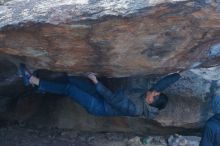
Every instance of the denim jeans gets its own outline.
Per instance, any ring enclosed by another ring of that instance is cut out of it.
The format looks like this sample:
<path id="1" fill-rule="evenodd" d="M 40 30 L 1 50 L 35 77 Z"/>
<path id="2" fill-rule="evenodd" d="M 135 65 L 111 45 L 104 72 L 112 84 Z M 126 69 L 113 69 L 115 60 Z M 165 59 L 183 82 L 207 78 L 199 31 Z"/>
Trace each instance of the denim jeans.
<path id="1" fill-rule="evenodd" d="M 218 113 L 216 114 L 207 121 L 205 125 L 203 130 L 203 134 L 200 142 L 200 146 L 220 146 L 220 113 Z"/>
<path id="2" fill-rule="evenodd" d="M 100 83 L 96 84 L 96 85 L 86 78 L 79 77 L 73 76 L 69 76 L 68 78 L 68 82 L 57 82 L 42 80 L 40 80 L 39 89 L 41 91 L 46 92 L 53 93 L 70 97 L 73 100 L 79 104 L 83 107 L 90 113 L 94 115 L 101 116 L 136 116 L 135 110 L 136 110 L 134 103 L 124 96 L 116 93 L 116 94 L 113 93 L 105 87 Z"/>

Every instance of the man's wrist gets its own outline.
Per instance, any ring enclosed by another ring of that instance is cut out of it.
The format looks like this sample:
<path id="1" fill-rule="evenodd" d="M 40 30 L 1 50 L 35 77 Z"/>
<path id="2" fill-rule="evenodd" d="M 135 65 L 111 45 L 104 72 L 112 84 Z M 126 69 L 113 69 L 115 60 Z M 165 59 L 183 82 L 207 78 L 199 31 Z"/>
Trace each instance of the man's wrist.
<path id="1" fill-rule="evenodd" d="M 98 84 L 98 80 L 93 80 L 93 82 L 94 84 Z"/>

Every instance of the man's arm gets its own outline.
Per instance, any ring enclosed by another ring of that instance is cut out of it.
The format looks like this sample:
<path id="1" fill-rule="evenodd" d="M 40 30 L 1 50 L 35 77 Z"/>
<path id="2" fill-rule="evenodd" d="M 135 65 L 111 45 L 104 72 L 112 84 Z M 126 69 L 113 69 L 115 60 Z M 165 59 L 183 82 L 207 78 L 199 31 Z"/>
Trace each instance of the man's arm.
<path id="1" fill-rule="evenodd" d="M 99 82 L 95 84 L 96 88 L 96 89 L 100 95 L 102 95 L 106 100 L 110 100 L 110 101 L 114 98 L 114 94 L 111 92 L 113 91 L 111 91 L 102 84 L 102 83 Z"/>
<path id="2" fill-rule="evenodd" d="M 152 90 L 154 90 L 158 92 L 161 92 L 174 83 L 180 79 L 181 77 L 179 73 L 175 73 L 168 75 L 158 81 L 152 88 Z"/>
<path id="3" fill-rule="evenodd" d="M 100 83 L 96 77 L 96 74 L 94 73 L 88 73 L 87 77 L 95 84 L 96 88 L 96 89 L 101 96 L 104 97 L 107 102 L 112 103 L 117 102 L 119 102 L 114 100 L 120 100 L 120 98 L 116 98 L 114 93 L 107 88 L 101 83 Z"/>
<path id="4" fill-rule="evenodd" d="M 101 83 L 98 81 L 94 73 L 90 73 L 87 77 L 95 84 L 97 92 L 113 107 L 118 110 L 122 112 L 124 115 L 131 116 L 137 115 L 136 110 L 135 104 L 126 97 L 122 92 L 116 93 L 114 93 L 107 88 Z"/>
<path id="5" fill-rule="evenodd" d="M 214 137 L 213 132 L 211 128 L 212 127 L 210 127 L 207 125 L 206 124 L 204 131 L 203 130 L 203 135 L 201 141 L 200 142 L 200 146 L 215 146 L 213 145 Z"/>

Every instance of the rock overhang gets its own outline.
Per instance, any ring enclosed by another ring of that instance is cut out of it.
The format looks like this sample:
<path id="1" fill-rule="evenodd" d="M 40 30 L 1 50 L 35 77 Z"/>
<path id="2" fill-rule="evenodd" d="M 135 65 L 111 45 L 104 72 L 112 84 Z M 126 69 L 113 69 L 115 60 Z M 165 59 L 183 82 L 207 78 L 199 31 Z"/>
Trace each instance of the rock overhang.
<path id="1" fill-rule="evenodd" d="M 114 79 L 120 79 L 120 77 L 129 77 L 131 83 L 141 83 L 146 75 L 155 75 L 160 76 L 172 72 L 191 69 L 195 74 L 191 72 L 186 73 L 180 83 L 175 85 L 165 92 L 170 96 L 171 102 L 156 120 L 164 126 L 173 126 L 189 128 L 197 128 L 203 124 L 206 119 L 210 116 L 210 110 L 208 107 L 208 103 L 215 91 L 210 91 L 213 88 L 212 81 L 217 75 L 219 71 L 218 64 L 219 66 L 219 35 L 220 19 L 216 4 L 199 1 L 190 1 L 176 2 L 172 4 L 165 3 L 148 7 L 142 3 L 147 1 L 141 1 L 132 7 L 123 8 L 127 5 L 121 7 L 114 1 L 97 1 L 99 3 L 109 2 L 113 8 L 99 6 L 95 8 L 96 1 L 88 1 L 88 4 L 78 4 L 74 6 L 73 1 L 57 1 L 58 7 L 54 7 L 56 3 L 49 5 L 46 3 L 36 11 L 33 7 L 36 1 L 10 1 L 1 6 L 0 15 L 1 22 L 0 41 L 0 49 L 1 53 L 5 58 L 5 64 L 10 63 L 18 65 L 18 63 L 23 62 L 33 69 L 47 69 L 55 71 L 65 71 L 71 74 L 80 74 L 84 72 L 91 71 L 97 72 L 102 76 L 114 77 Z M 76 127 L 78 123 L 71 124 L 75 116 L 70 117 L 70 121 L 62 121 L 62 117 L 67 118 L 63 113 L 70 113 L 79 110 L 74 108 L 70 103 L 64 100 L 62 105 L 56 105 L 55 111 L 60 111 L 53 124 L 61 128 Z M 134 121 L 142 123 L 136 130 L 147 126 L 143 120 L 128 118 L 121 119 L 113 118 L 111 124 L 117 130 L 118 127 L 131 130 Z M 82 122 L 87 116 L 94 122 L 91 126 L 94 130 L 97 120 L 106 130 L 105 124 L 99 121 L 99 118 L 91 117 L 86 114 L 82 111 L 79 116 Z M 7 14 L 9 8 L 16 13 L 11 17 L 2 14 Z M 120 4 L 135 4 L 135 2 L 122 0 Z M 14 69 L 9 67 L 9 74 L 14 73 Z M 128 123 L 124 126 L 120 127 L 120 123 Z M 136 81 L 133 77 L 139 77 L 140 79 Z M 31 13 L 32 9 L 38 13 Z M 39 9 L 48 6 L 48 9 Z M 5 71 L 1 73 L 5 76 Z M 172 111 L 176 109 L 177 113 Z M 86 116 L 81 118 L 80 115 Z M 99 125 L 100 129 L 104 128 Z M 46 1 L 50 3 L 53 1 Z M 207 67 L 214 67 L 214 69 Z"/>
<path id="2" fill-rule="evenodd" d="M 60 1 L 51 5 L 52 1 L 45 1 L 44 7 L 48 6 L 48 9 L 42 9 L 45 13 L 36 11 L 37 17 L 26 18 L 35 13 L 27 13 L 27 15 L 20 16 L 23 10 L 34 11 L 33 6 L 37 7 L 44 2 L 37 3 L 34 0 L 30 1 L 11 1 L 2 6 L 1 18 L 0 47 L 1 52 L 11 55 L 19 56 L 23 56 L 33 68 L 45 68 L 79 74 L 86 71 L 95 71 L 107 76 L 117 77 L 137 75 L 146 75 L 156 73 L 163 74 L 171 72 L 200 66 L 204 64 L 208 66 L 218 65 L 219 55 L 213 55 L 216 51 L 216 47 L 209 48 L 219 42 L 218 19 L 218 13 L 215 6 L 204 7 L 197 1 L 193 2 L 189 1 L 171 1 L 175 4 L 164 4 L 155 5 L 150 1 L 143 1 L 136 3 L 132 1 L 120 1 L 117 5 L 116 1 L 112 1 L 116 6 L 111 9 L 104 8 L 98 13 L 91 11 L 97 9 L 88 9 L 88 7 L 100 7 L 101 3 L 106 3 L 106 1 L 101 1 L 85 4 L 77 4 L 78 1 Z M 131 5 L 126 9 L 133 9 L 129 13 L 126 11 L 115 14 L 111 14 L 105 13 L 105 10 L 110 10 L 114 12 L 124 3 Z M 10 7 L 10 11 L 14 12 L 13 18 L 6 17 L 7 13 L 6 7 Z M 94 19 L 91 18 L 103 12 L 103 16 L 99 16 Z M 64 13 L 66 10 L 71 10 L 68 14 Z M 75 12 L 75 10 L 83 12 L 83 14 Z M 57 3 L 57 9 L 54 8 Z M 83 8 L 77 9 L 78 6 Z M 164 1 L 157 1 L 158 3 Z M 85 13 L 82 11 L 89 11 Z"/>

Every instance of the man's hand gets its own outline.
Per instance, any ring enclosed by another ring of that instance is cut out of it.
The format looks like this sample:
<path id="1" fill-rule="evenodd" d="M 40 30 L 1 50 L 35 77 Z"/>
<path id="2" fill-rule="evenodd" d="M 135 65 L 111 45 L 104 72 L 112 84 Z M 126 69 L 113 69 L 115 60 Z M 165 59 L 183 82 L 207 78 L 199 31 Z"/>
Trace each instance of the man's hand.
<path id="1" fill-rule="evenodd" d="M 95 84 L 99 83 L 98 82 L 97 77 L 96 79 L 96 74 L 92 72 L 90 72 L 86 74 L 87 78 L 88 78 Z"/>

